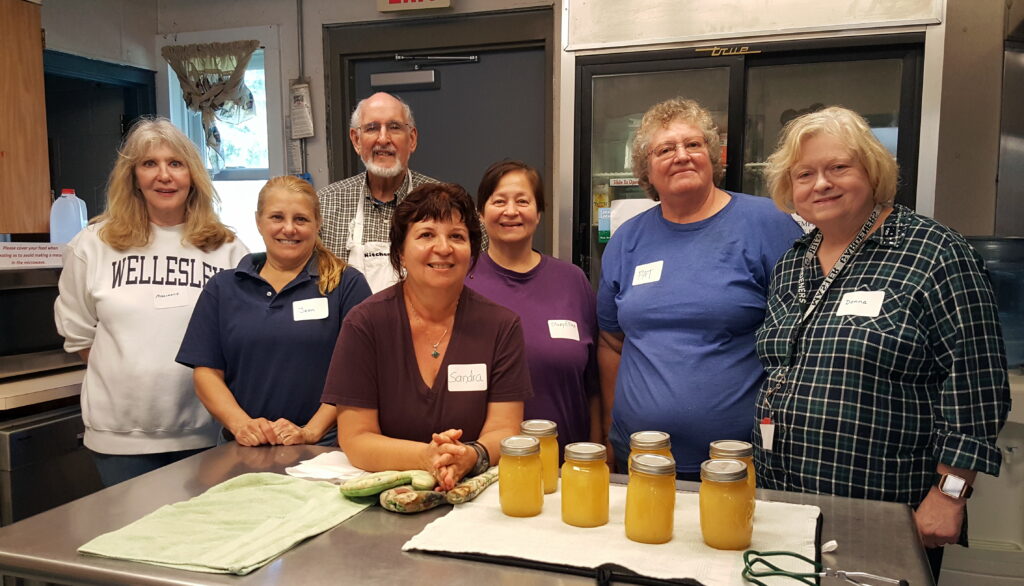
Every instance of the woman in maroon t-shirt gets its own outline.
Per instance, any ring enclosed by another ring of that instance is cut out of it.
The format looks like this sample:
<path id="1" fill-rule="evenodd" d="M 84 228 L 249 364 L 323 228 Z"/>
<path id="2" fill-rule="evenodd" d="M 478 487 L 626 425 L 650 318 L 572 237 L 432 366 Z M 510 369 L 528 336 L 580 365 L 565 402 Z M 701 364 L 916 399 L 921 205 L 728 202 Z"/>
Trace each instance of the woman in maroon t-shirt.
<path id="1" fill-rule="evenodd" d="M 464 278 L 480 252 L 481 230 L 471 197 L 456 184 L 424 184 L 409 194 L 396 208 L 391 228 L 390 260 L 403 278 L 396 285 L 377 293 L 349 312 L 344 322 L 333 355 L 322 401 L 338 405 L 338 434 L 341 447 L 355 466 L 369 471 L 422 469 L 434 472 L 442 490 L 450 489 L 464 476 L 478 474 L 499 460 L 499 440 L 518 432 L 523 413 L 523 401 L 533 395 L 525 359 L 523 337 L 518 315 L 463 286 Z"/>

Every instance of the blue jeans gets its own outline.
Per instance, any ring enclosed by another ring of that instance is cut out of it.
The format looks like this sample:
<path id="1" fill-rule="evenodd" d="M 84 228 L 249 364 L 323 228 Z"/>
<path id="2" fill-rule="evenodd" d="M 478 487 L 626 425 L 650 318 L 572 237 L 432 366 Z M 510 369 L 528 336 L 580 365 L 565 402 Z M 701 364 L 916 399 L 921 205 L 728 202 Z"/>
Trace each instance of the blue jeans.
<path id="1" fill-rule="evenodd" d="M 124 481 L 149 472 L 199 453 L 209 448 L 202 448 L 190 450 L 149 454 L 125 455 L 115 455 L 92 452 L 102 482 L 105 487 L 109 487 Z"/>

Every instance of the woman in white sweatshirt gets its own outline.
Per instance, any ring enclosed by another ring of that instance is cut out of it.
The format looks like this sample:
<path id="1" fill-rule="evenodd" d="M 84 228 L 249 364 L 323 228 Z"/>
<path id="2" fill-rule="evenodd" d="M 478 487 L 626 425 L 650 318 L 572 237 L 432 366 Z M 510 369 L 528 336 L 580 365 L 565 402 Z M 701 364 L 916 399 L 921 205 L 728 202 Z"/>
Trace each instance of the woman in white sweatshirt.
<path id="1" fill-rule="evenodd" d="M 188 138 L 164 118 L 142 120 L 134 126 L 125 139 L 108 181 L 106 210 L 68 244 L 55 307 L 56 325 L 65 340 L 65 351 L 79 353 L 88 364 L 81 394 L 86 446 L 93 452 L 102 480 L 107 487 L 173 462 L 214 445 L 219 427 L 193 393 L 191 370 L 173 361 L 194 306 L 205 283 L 216 273 L 235 266 L 248 250 L 219 220 L 213 207 L 217 197 L 198 152 Z"/>

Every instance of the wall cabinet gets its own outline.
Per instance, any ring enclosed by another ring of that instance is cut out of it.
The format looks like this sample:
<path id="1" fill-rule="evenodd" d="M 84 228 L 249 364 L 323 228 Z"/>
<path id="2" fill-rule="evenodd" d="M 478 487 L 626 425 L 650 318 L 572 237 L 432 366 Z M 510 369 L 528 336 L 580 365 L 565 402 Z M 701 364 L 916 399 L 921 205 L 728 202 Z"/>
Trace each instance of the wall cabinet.
<path id="1" fill-rule="evenodd" d="M 0 58 L 0 233 L 47 233 L 50 203 L 49 169 L 46 121 L 42 38 L 40 6 L 25 0 L 0 0 L 0 39 L 4 40 Z"/>

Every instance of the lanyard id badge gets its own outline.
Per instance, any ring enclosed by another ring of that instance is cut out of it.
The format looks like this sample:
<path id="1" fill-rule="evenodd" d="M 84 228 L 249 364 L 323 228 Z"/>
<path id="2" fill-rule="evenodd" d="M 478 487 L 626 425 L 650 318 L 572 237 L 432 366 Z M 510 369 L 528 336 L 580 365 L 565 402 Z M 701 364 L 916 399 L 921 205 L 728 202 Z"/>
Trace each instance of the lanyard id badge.
<path id="1" fill-rule="evenodd" d="M 773 416 L 771 403 L 772 397 L 783 389 L 791 378 L 791 374 L 796 367 L 796 351 L 810 317 L 820 306 L 832 284 L 851 260 L 859 251 L 874 227 L 882 211 L 882 205 L 878 204 L 873 209 L 867 220 L 828 273 L 813 296 L 808 300 L 808 274 L 814 263 L 823 238 L 821 231 L 818 231 L 808 248 L 802 260 L 798 278 L 797 298 L 800 309 L 800 315 L 789 341 L 785 363 L 769 376 L 764 396 L 764 409 Z M 760 422 L 764 437 L 764 426 L 769 426 L 769 435 L 774 436 L 774 417 L 766 417 Z M 770 440 L 766 441 L 763 436 L 764 449 L 771 451 Z"/>

